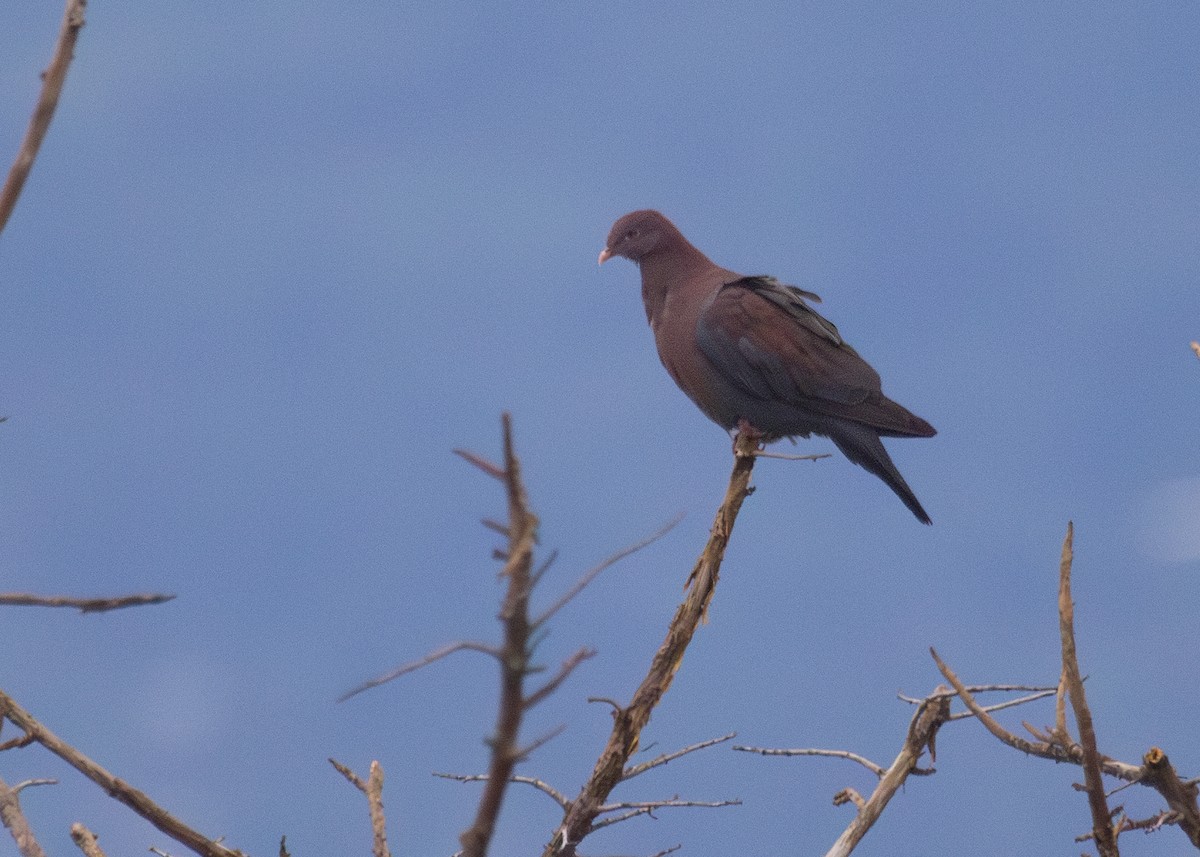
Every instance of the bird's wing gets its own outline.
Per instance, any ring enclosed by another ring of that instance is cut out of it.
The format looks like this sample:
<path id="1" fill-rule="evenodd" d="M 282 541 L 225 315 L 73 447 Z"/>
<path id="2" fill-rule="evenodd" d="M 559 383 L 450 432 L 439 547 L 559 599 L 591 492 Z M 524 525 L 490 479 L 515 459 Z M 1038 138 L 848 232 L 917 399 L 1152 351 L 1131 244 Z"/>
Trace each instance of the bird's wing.
<path id="1" fill-rule="evenodd" d="M 759 399 L 789 403 L 797 407 L 870 425 L 885 433 L 911 433 L 921 428 L 913 424 L 914 416 L 882 395 L 879 375 L 842 338 L 836 327 L 806 303 L 816 296 L 768 277 L 746 277 L 730 282 L 717 291 L 699 317 L 696 334 L 700 349 L 719 372 L 742 391 Z"/>

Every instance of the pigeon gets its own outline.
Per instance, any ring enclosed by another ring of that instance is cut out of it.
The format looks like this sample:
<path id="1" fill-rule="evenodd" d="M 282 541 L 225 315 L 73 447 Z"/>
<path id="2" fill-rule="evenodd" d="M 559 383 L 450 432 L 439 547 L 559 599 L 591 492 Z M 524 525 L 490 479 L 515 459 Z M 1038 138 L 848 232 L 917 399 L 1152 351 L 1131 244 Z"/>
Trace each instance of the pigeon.
<path id="1" fill-rule="evenodd" d="M 787 437 L 827 436 L 849 460 L 884 480 L 922 524 L 932 521 L 893 463 L 880 437 L 931 437 L 937 433 L 930 424 L 882 394 L 879 374 L 843 339 L 836 326 L 815 311 L 809 303 L 821 301 L 817 295 L 767 276 L 744 276 L 714 264 L 660 212 L 640 209 L 617 219 L 598 258 L 600 264 L 617 255 L 636 262 L 640 268 L 645 309 L 662 364 L 679 387 L 705 415 L 726 430 L 756 432 L 765 443 Z"/>

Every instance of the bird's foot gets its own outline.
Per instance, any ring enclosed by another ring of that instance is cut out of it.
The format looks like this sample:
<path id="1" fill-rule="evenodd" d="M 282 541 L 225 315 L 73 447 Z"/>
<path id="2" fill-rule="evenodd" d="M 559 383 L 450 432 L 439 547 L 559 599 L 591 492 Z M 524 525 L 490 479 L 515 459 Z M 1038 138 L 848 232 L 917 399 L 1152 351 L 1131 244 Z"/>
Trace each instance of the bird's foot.
<path id="1" fill-rule="evenodd" d="M 765 434 L 756 428 L 743 417 L 738 422 L 733 438 L 733 452 L 736 457 L 756 456 L 761 454 L 764 446 Z M 750 452 L 745 448 L 750 446 Z"/>

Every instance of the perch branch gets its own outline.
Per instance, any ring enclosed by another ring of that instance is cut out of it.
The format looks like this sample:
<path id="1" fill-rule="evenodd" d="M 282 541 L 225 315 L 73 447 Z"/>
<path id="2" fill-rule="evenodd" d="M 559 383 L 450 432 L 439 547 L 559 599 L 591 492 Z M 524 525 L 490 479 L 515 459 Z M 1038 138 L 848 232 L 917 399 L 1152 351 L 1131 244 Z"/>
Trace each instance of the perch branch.
<path id="1" fill-rule="evenodd" d="M 50 65 L 43 74 L 43 85 L 27 130 L 0 194 L 0 233 L 4 229 L 13 211 L 51 122 L 63 88 L 79 32 L 85 24 L 84 13 L 87 0 L 67 0 L 58 38 Z"/>
<path id="2" fill-rule="evenodd" d="M 735 442 L 735 459 L 725 497 L 718 511 L 707 543 L 688 579 L 691 588 L 671 622 L 664 641 L 654 656 L 647 674 L 635 692 L 630 704 L 615 711 L 611 733 L 591 775 L 564 815 L 563 821 L 544 850 L 544 857 L 574 857 L 578 844 L 593 828 L 593 823 L 612 790 L 622 779 L 627 762 L 637 747 L 641 732 L 648 722 L 653 710 L 669 687 L 687 648 L 712 599 L 724 553 L 740 508 L 751 491 L 749 481 L 756 460 L 757 438 L 748 432 L 742 432 Z"/>

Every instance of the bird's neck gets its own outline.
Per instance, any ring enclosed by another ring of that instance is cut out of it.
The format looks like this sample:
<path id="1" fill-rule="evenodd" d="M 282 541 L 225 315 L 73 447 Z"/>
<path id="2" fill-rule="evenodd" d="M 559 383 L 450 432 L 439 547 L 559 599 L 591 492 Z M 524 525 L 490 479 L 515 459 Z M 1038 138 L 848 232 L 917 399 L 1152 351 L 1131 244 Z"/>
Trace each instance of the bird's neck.
<path id="1" fill-rule="evenodd" d="M 683 239 L 678 243 L 662 248 L 642 258 L 639 263 L 641 273 L 643 297 L 648 319 L 652 326 L 662 317 L 668 294 L 700 279 L 698 275 L 716 267 L 705 255 Z"/>

